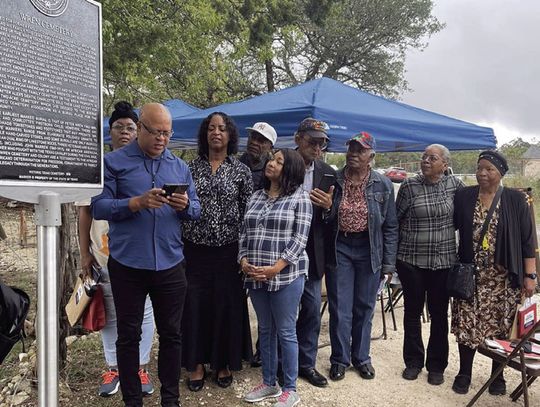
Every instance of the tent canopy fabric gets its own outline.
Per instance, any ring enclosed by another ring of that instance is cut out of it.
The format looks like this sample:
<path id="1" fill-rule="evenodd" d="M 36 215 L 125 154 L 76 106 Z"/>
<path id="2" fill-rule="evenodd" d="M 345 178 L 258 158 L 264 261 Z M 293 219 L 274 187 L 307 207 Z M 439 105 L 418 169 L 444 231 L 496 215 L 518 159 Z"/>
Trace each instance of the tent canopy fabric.
<path id="1" fill-rule="evenodd" d="M 175 123 L 175 119 L 200 110 L 198 108 L 178 99 L 171 99 L 162 103 L 170 110 L 173 121 L 173 129 L 175 133 L 180 131 L 180 129 Z M 105 117 L 103 120 L 103 126 L 104 144 L 111 144 L 111 138 L 109 132 L 109 117 Z M 134 109 L 138 114 L 140 109 Z"/>
<path id="2" fill-rule="evenodd" d="M 370 94 L 328 78 L 320 78 L 289 88 L 236 102 L 223 104 L 173 119 L 174 135 L 171 141 L 173 145 L 189 148 L 196 147 L 198 129 L 202 120 L 212 112 L 221 111 L 231 116 L 237 125 L 241 136 L 240 146 L 244 146 L 248 136 L 246 128 L 259 121 L 269 122 L 276 130 L 278 135 L 277 147 L 291 147 L 295 146 L 293 136 L 299 123 L 307 116 L 328 122 L 330 142 L 327 151 L 336 152 L 346 152 L 345 142 L 357 132 L 366 131 L 372 134 L 376 140 L 378 152 L 393 151 L 422 151 L 428 144 L 438 143 L 443 144 L 451 150 L 463 150 L 495 148 L 496 140 L 492 129 L 483 127 Z"/>

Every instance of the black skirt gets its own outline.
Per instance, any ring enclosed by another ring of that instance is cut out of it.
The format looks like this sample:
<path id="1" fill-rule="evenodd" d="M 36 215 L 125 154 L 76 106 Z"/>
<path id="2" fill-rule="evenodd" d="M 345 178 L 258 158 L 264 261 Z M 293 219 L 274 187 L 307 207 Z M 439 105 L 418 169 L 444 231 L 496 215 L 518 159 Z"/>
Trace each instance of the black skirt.
<path id="1" fill-rule="evenodd" d="M 186 274 L 188 285 L 182 323 L 183 342 L 182 351 L 182 364 L 189 371 L 195 371 L 198 364 L 210 364 L 211 370 L 218 371 L 227 367 L 231 370 L 241 370 L 243 360 L 250 361 L 252 354 L 252 345 L 246 294 L 237 261 L 238 249 L 238 242 L 218 247 L 206 246 L 184 241 L 184 253 L 186 261 Z"/>

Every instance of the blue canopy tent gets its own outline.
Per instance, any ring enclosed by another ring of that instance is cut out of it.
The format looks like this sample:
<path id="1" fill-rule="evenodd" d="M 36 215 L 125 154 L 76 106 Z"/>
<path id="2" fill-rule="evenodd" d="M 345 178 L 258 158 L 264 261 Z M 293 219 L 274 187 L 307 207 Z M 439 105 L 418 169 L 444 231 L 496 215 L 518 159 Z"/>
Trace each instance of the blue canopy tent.
<path id="1" fill-rule="evenodd" d="M 179 99 L 171 99 L 162 103 L 168 107 L 171 113 L 173 120 L 173 130 L 178 133 L 180 130 L 179 126 L 175 124 L 175 119 L 195 112 L 201 110 Z M 111 144 L 111 138 L 109 134 L 109 122 L 108 124 L 109 117 L 105 117 L 103 120 L 103 126 L 104 144 Z M 139 113 L 139 109 L 135 109 L 136 112 Z M 174 143 L 171 143 L 171 147 L 174 147 Z"/>
<path id="2" fill-rule="evenodd" d="M 346 150 L 345 142 L 355 133 L 362 131 L 370 132 L 375 138 L 377 143 L 377 151 L 421 151 L 429 144 L 440 143 L 452 150 L 461 150 L 491 148 L 496 147 L 496 139 L 492 129 L 479 126 L 373 95 L 328 78 L 320 78 L 296 86 L 237 102 L 223 104 L 187 115 L 175 120 L 174 144 L 189 148 L 197 145 L 196 137 L 200 123 L 211 112 L 222 111 L 233 117 L 239 129 L 242 138 L 240 144 L 244 145 L 248 135 L 245 128 L 259 121 L 266 121 L 276 128 L 278 135 L 277 147 L 294 147 L 293 135 L 301 120 L 310 116 L 327 122 L 330 127 L 329 135 L 330 139 L 328 150 L 332 152 L 342 152 Z"/>

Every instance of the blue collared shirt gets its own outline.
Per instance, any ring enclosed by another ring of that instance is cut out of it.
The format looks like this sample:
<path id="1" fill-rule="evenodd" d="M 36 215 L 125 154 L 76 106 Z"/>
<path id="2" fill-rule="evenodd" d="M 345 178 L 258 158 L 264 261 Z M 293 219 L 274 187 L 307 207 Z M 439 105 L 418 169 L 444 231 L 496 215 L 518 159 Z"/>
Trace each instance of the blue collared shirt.
<path id="1" fill-rule="evenodd" d="M 136 141 L 104 156 L 105 170 L 103 192 L 92 199 L 92 215 L 94 219 L 109 220 L 109 253 L 115 260 L 128 267 L 149 270 L 166 270 L 176 265 L 184 259 L 183 250 L 181 220 L 198 219 L 200 215 L 200 205 L 190 171 L 186 163 L 166 149 L 161 156 L 153 159 L 145 155 Z M 170 206 L 166 204 L 156 209 L 143 209 L 133 213 L 127 204 L 132 197 L 138 196 L 155 187 L 162 187 L 164 183 L 188 184 L 189 207 L 183 211 L 176 211 Z"/>

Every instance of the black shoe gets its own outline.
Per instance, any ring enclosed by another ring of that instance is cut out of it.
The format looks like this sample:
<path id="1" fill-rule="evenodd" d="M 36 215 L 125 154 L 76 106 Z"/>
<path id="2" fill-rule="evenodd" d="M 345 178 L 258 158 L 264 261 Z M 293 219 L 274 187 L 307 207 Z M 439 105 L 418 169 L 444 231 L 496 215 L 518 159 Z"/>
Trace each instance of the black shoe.
<path id="1" fill-rule="evenodd" d="M 502 395 L 506 394 L 506 383 L 504 379 L 505 378 L 497 377 L 489 386 L 488 390 L 490 395 Z"/>
<path id="2" fill-rule="evenodd" d="M 207 373 L 205 368 L 203 364 L 203 377 L 200 379 L 195 380 L 191 380 L 189 377 L 186 379 L 186 383 L 189 390 L 193 392 L 197 392 L 201 390 L 204 386 Z"/>
<path id="3" fill-rule="evenodd" d="M 444 374 L 440 372 L 428 372 L 428 383 L 432 385 L 440 385 L 444 383 Z"/>
<path id="4" fill-rule="evenodd" d="M 375 370 L 371 363 L 367 363 L 367 364 L 356 366 L 356 368 L 358 372 L 363 379 L 370 380 L 375 378 Z"/>
<path id="5" fill-rule="evenodd" d="M 452 386 L 452 390 L 457 393 L 460 394 L 466 394 L 468 393 L 471 381 L 471 377 L 466 375 L 458 374 L 455 378 Z"/>
<path id="6" fill-rule="evenodd" d="M 331 380 L 336 381 L 342 380 L 345 376 L 345 370 L 346 370 L 345 366 L 337 364 L 332 364 L 330 370 L 329 376 Z"/>
<path id="7" fill-rule="evenodd" d="M 216 382 L 218 386 L 222 388 L 226 388 L 230 386 L 232 384 L 233 380 L 233 376 L 231 373 L 230 375 L 223 377 L 216 377 Z"/>
<path id="8" fill-rule="evenodd" d="M 402 375 L 402 377 L 407 380 L 416 380 L 422 369 L 421 368 L 413 367 L 407 367 L 403 370 Z"/>
<path id="9" fill-rule="evenodd" d="M 255 368 L 260 367 L 262 366 L 262 362 L 260 352 L 257 350 L 253 356 L 250 363 L 251 367 Z"/>
<path id="10" fill-rule="evenodd" d="M 318 387 L 324 387 L 328 385 L 328 382 L 326 378 L 314 368 L 301 368 L 298 375 L 303 378 L 307 380 L 311 385 Z"/>

